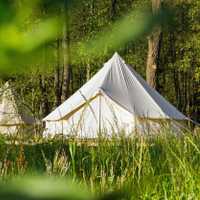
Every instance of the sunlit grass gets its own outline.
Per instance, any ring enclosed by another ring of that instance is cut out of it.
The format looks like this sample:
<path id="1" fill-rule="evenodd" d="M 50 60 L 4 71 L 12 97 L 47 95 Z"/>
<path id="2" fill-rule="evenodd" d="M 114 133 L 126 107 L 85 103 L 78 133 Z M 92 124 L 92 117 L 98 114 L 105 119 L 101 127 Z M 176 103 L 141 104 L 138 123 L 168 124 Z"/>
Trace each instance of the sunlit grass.
<path id="1" fill-rule="evenodd" d="M 94 141 L 88 140 L 42 139 L 39 144 L 25 145 L 22 143 L 18 145 L 11 144 L 7 145 L 2 143 L 1 160 L 2 165 L 0 173 L 2 178 L 12 177 L 18 175 L 23 175 L 31 173 L 41 174 L 49 176 L 67 177 L 71 177 L 72 182 L 77 182 L 86 184 L 90 191 L 95 194 L 102 194 L 111 191 L 126 191 L 124 199 L 165 199 L 175 199 L 181 196 L 186 199 L 200 197 L 200 185 L 199 180 L 200 176 L 199 172 L 200 168 L 199 164 L 200 160 L 200 138 L 197 132 L 195 136 L 191 131 L 178 136 L 173 135 L 169 130 L 163 130 L 163 134 L 151 136 L 137 136 L 133 138 L 115 138 L 111 139 L 101 138 Z"/>

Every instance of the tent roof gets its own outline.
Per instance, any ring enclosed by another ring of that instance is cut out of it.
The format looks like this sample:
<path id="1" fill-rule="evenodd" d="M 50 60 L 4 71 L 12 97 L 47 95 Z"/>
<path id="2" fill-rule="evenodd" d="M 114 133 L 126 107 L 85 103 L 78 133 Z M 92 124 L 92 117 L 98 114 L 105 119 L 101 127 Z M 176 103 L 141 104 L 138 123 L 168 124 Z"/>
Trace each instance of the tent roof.
<path id="1" fill-rule="evenodd" d="M 12 89 L 7 81 L 4 86 L 1 88 L 0 89 L 0 125 L 5 125 L 3 126 L 11 125 L 28 124 L 32 124 L 36 121 L 31 116 L 27 115 L 20 105 L 19 104 L 14 95 Z"/>
<path id="2" fill-rule="evenodd" d="M 62 119 L 63 117 L 71 112 L 79 106 L 85 103 L 97 93 L 101 91 L 113 100 L 135 116 L 137 117 L 157 119 L 161 118 L 164 119 L 170 119 L 184 120 L 188 118 L 180 112 L 172 105 L 167 101 L 155 90 L 148 85 L 144 80 L 135 70 L 125 63 L 125 62 L 116 52 L 109 61 L 105 63 L 102 69 L 97 73 L 85 84 L 67 100 L 51 113 L 42 120 L 47 121 L 54 121 Z"/>

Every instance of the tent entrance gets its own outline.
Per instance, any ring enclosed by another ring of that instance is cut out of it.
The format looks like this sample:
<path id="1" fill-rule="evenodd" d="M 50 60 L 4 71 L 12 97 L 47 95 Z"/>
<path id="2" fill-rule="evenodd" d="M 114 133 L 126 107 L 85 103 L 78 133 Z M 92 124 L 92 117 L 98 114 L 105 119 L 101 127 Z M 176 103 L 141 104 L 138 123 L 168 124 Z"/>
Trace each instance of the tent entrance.
<path id="1" fill-rule="evenodd" d="M 134 126 L 134 119 L 133 115 L 119 105 L 111 99 L 105 94 L 98 90 L 98 93 L 83 104 L 79 106 L 64 117 L 60 120 L 56 121 L 48 121 L 46 124 L 47 130 L 46 128 L 47 134 L 49 130 L 53 134 L 62 134 L 70 136 L 74 136 L 80 138 L 84 137 L 85 138 L 94 138 L 99 135 L 103 136 L 105 135 L 109 136 L 123 133 L 122 128 L 128 130 L 123 132 L 126 133 L 130 133 Z"/>

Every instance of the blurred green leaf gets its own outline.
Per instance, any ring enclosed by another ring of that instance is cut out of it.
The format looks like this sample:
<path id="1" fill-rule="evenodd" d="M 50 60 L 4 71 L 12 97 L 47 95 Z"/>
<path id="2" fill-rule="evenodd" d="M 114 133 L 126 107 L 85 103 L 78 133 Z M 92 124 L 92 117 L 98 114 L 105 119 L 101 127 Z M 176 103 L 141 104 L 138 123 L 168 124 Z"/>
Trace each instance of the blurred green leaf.
<path id="1" fill-rule="evenodd" d="M 26 13 L 30 12 L 31 8 L 35 9 L 37 4 L 42 3 L 53 6 L 52 1 L 46 1 L 35 0 L 34 3 L 29 4 L 25 3 L 25 10 L 22 5 L 19 10 L 16 11 L 16 19 L 1 26 L 0 31 L 0 70 L 2 76 L 11 73 L 20 73 L 25 71 L 31 67 L 33 63 L 41 68 L 45 67 L 46 70 L 48 66 L 56 66 L 50 62 L 52 62 L 55 49 L 51 48 L 46 48 L 48 43 L 60 37 L 61 30 L 63 26 L 61 24 L 63 20 L 61 18 L 46 16 L 41 17 L 34 22 L 36 23 L 29 23 L 28 28 L 22 28 L 19 24 L 20 21 L 22 24 L 22 17 L 26 22 Z M 106 55 L 120 49 L 124 48 L 127 43 L 131 41 L 133 42 L 146 35 L 152 30 L 154 26 L 160 23 L 169 16 L 168 11 L 163 11 L 154 16 L 149 12 L 145 10 L 139 10 L 137 11 L 133 10 L 121 19 L 115 22 L 105 29 L 101 31 L 89 40 L 84 39 L 80 41 L 72 43 L 70 48 L 72 63 L 77 63 L 77 64 Z M 44 46 L 46 50 L 45 56 L 43 52 Z M 45 63 L 41 65 L 43 59 L 45 58 Z"/>
<path id="2" fill-rule="evenodd" d="M 12 1 L 6 0 L 1 0 L 0 3 L 0 26 L 4 25 L 3 24 L 7 23 L 11 20 L 12 20 L 15 15 L 14 12 L 14 7 L 11 5 L 14 5 L 10 2 Z"/>
<path id="3" fill-rule="evenodd" d="M 170 21 L 172 15 L 170 11 L 166 9 L 160 12 L 155 15 L 146 10 L 139 10 L 135 11 L 135 10 L 128 14 L 123 18 L 117 21 L 107 28 L 86 42 L 80 42 L 74 46 L 72 55 L 76 55 L 77 58 L 81 57 L 89 59 L 98 57 L 102 55 L 105 55 L 110 52 L 115 51 L 124 47 L 128 42 L 132 41 L 132 42 L 136 41 L 140 38 L 143 37 L 152 31 L 152 30 L 156 25 Z M 77 55 L 77 52 L 80 53 L 80 55 Z"/>
<path id="4" fill-rule="evenodd" d="M 13 200 L 87 200 L 91 199 L 91 195 L 86 191 L 84 187 L 79 184 L 76 184 L 69 180 L 66 180 L 54 177 L 45 177 L 39 176 L 41 177 L 34 177 L 16 178 L 11 181 L 9 181 L 5 183 L 1 183 L 0 186 L 0 199 Z"/>

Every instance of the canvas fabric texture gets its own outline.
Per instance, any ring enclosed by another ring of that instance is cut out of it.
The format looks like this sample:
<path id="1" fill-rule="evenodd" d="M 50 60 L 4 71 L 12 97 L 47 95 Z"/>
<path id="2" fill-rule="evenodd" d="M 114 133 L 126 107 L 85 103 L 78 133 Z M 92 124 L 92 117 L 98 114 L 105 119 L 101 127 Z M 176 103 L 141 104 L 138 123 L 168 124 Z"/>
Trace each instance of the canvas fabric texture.
<path id="1" fill-rule="evenodd" d="M 29 125 L 33 125 L 35 122 L 34 118 L 25 113 L 20 106 L 19 106 L 17 101 L 8 82 L 6 82 L 6 83 L 0 90 L 0 133 L 8 133 L 8 134 L 17 132 L 20 126 Z"/>
<path id="2" fill-rule="evenodd" d="M 137 119 L 156 120 L 185 120 L 189 119 L 179 111 L 155 90 L 149 86 L 141 76 L 132 68 L 116 53 L 115 53 L 109 61 L 105 63 L 102 69 L 96 74 L 84 85 L 67 100 L 46 117 L 42 120 L 46 123 L 45 135 L 51 134 L 63 133 L 67 135 L 72 135 L 75 133 L 81 137 L 96 137 L 101 132 L 107 129 L 107 133 L 115 133 L 120 130 L 124 130 L 128 134 L 141 125 Z M 72 130 L 72 126 L 78 126 L 77 130 Z M 111 128 L 111 124 L 115 124 L 116 128 Z M 81 123 L 82 128 L 79 128 Z M 115 122 L 118 122 L 117 126 Z M 155 128 L 157 125 L 153 125 Z"/>

